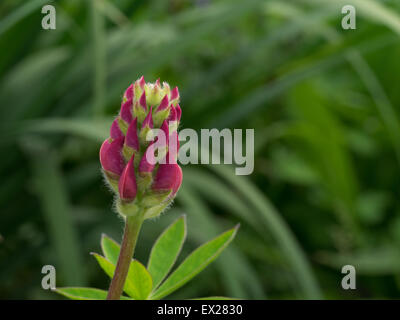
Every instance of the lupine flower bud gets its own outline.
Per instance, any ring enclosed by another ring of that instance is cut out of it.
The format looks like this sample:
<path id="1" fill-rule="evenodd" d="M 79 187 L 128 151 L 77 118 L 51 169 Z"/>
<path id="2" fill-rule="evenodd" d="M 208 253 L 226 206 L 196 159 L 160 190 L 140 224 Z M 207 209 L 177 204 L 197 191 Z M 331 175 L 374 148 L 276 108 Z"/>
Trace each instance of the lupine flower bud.
<path id="1" fill-rule="evenodd" d="M 157 173 L 152 186 L 153 191 L 162 192 L 168 191 L 171 192 L 171 196 L 174 196 L 178 190 L 182 182 L 182 171 L 179 165 L 175 163 L 176 164 L 172 164 L 166 163 L 168 164 L 160 164 Z"/>
<path id="2" fill-rule="evenodd" d="M 118 123 L 119 119 L 117 117 L 113 122 L 110 129 L 110 137 L 113 139 L 115 139 L 123 137 L 124 135 L 121 130 Z"/>
<path id="3" fill-rule="evenodd" d="M 103 170 L 103 171 L 111 186 L 115 189 L 116 185 L 123 170 L 125 165 L 124 160 L 121 153 L 124 141 L 124 137 L 120 137 L 111 141 L 107 139 L 103 143 L 100 149 L 100 160 Z"/>
<path id="4" fill-rule="evenodd" d="M 119 190 L 120 198 L 124 201 L 131 201 L 135 199 L 137 191 L 137 188 L 135 172 L 133 160 L 134 160 L 134 155 L 133 155 L 124 169 L 119 180 Z"/>
<path id="5" fill-rule="evenodd" d="M 110 138 L 104 141 L 100 149 L 100 160 L 106 181 L 111 185 L 117 196 L 117 206 L 121 214 L 128 215 L 142 213 L 146 219 L 159 215 L 169 204 L 174 198 L 182 182 L 182 171 L 176 161 L 179 148 L 178 131 L 179 122 L 181 117 L 181 109 L 179 105 L 179 92 L 177 86 L 171 91 L 169 85 L 164 81 L 161 86 L 159 79 L 154 83 L 146 83 L 143 76 L 133 83 L 125 90 L 122 100 L 120 113 L 110 126 Z M 153 130 L 159 129 L 158 134 L 154 136 Z"/>

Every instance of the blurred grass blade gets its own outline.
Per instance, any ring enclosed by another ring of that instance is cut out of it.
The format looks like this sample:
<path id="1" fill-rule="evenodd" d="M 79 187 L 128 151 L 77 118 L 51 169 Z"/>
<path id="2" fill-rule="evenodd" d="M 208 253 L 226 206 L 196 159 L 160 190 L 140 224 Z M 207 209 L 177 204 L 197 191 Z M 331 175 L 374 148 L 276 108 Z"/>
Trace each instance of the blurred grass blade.
<path id="1" fill-rule="evenodd" d="M 104 105 L 106 93 L 106 60 L 105 37 L 104 20 L 103 15 L 99 7 L 102 3 L 98 1 L 92 0 L 90 1 L 91 11 L 91 21 L 93 40 L 92 38 L 93 68 L 93 114 L 96 116 L 102 116 L 104 112 Z"/>
<path id="2" fill-rule="evenodd" d="M 46 4 L 52 4 L 54 0 L 31 0 L 26 2 L 12 13 L 7 16 L 0 21 L 0 36 L 9 29 L 23 19 L 32 13 L 36 10 L 38 10 L 39 11 L 42 6 Z"/>
<path id="3" fill-rule="evenodd" d="M 57 258 L 56 269 L 62 274 L 64 281 L 70 285 L 84 285 L 86 281 L 83 265 L 79 250 L 79 242 L 73 223 L 71 216 L 71 208 L 68 199 L 67 193 L 63 184 L 63 178 L 55 156 L 42 141 L 36 140 L 31 137 L 28 142 L 24 141 L 25 148 L 29 153 L 31 157 L 35 190 L 40 202 L 46 223 L 48 225 L 51 242 L 54 246 L 53 249 Z"/>
<path id="4" fill-rule="evenodd" d="M 69 134 L 86 138 L 98 143 L 103 142 L 109 135 L 108 131 L 109 129 L 110 119 L 101 119 L 91 120 L 83 118 L 76 119 L 48 118 L 50 119 L 45 119 L 25 121 L 20 123 L 7 133 L 8 132 L 3 133 L 7 136 L 7 134 L 12 135 L 26 133 L 60 133 Z"/>
<path id="5" fill-rule="evenodd" d="M 233 245 L 225 250 L 221 258 L 216 260 L 215 265 L 220 274 L 222 282 L 228 295 L 240 298 L 265 298 L 264 290 L 257 277 L 256 270 L 244 254 Z M 183 179 L 183 184 L 179 192 L 178 197 L 179 203 L 182 203 L 184 210 L 190 214 L 190 222 L 196 228 L 189 228 L 189 233 L 192 238 L 201 243 L 218 234 L 220 227 L 215 222 L 215 217 L 204 200 L 197 196 L 188 180 Z M 184 170 L 184 177 L 188 176 Z M 227 270 L 226 265 L 230 266 Z"/>
<path id="6" fill-rule="evenodd" d="M 311 267 L 297 241 L 289 228 L 276 210 L 263 194 L 243 176 L 236 176 L 233 169 L 223 164 L 218 166 L 208 166 L 214 171 L 220 175 L 245 196 L 258 212 L 262 222 L 265 226 L 273 235 L 282 249 L 291 265 L 293 270 L 296 274 L 298 282 L 301 286 L 307 299 L 320 299 L 322 296 L 317 282 L 312 271 Z"/>

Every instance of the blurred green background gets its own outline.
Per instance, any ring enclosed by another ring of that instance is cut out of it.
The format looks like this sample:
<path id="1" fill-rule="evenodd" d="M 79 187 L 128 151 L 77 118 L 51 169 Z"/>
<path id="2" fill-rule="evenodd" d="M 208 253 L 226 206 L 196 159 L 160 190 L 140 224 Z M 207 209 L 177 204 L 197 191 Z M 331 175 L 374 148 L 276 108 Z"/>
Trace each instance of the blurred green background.
<path id="1" fill-rule="evenodd" d="M 62 299 L 58 295 L 41 289 L 41 267 L 49 263 L 57 268 L 57 286 L 84 285 L 106 289 L 109 281 L 88 252 L 100 251 L 99 240 L 103 232 L 120 241 L 123 223 L 112 210 L 112 196 L 101 179 L 98 150 L 119 107 L 124 89 L 142 74 L 147 81 L 163 80 L 180 87 L 183 115 L 181 128 L 255 128 L 255 170 L 251 176 L 236 176 L 231 166 L 184 165 L 184 181 L 173 208 L 157 220 L 144 223 L 137 250 L 137 258 L 146 264 L 151 244 L 165 227 L 183 213 L 187 214 L 189 231 L 182 257 L 201 243 L 240 222 L 241 228 L 233 244 L 219 259 L 171 298 L 187 298 L 211 295 L 222 295 L 252 299 L 325 298 L 400 298 L 400 213 L 399 199 L 400 173 L 400 58 L 400 2 L 367 0 L 295 0 L 291 1 L 187 0 L 154 1 L 134 0 L 23 0 L 1 0 L 0 8 L 0 299 Z M 351 3 L 357 8 L 357 30 L 341 29 L 341 7 Z M 357 290 L 343 290 L 341 268 L 347 264 L 355 265 L 357 273 Z M 43 30 L 41 9 L 44 4 L 54 4 L 57 13 L 56 30 Z"/>

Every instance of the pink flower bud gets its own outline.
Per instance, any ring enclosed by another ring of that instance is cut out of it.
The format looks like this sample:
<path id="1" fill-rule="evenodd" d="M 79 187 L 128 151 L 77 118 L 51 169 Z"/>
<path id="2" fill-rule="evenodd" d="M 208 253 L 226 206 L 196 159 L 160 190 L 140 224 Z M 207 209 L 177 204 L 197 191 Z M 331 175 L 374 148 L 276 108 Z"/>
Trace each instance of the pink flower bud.
<path id="1" fill-rule="evenodd" d="M 175 163 L 177 162 L 178 154 L 180 145 L 179 138 L 177 131 L 175 131 L 170 135 L 168 143 L 168 156 L 166 159 L 167 163 L 171 163 L 169 164 Z"/>
<path id="2" fill-rule="evenodd" d="M 177 115 L 177 117 L 178 123 L 180 121 L 182 112 L 181 108 L 179 104 L 178 103 L 176 107 L 175 107 Z"/>
<path id="3" fill-rule="evenodd" d="M 153 190 L 159 192 L 163 192 L 171 190 L 172 192 L 171 196 L 174 196 L 180 188 L 182 181 L 182 171 L 179 165 L 175 163 L 176 164 L 170 164 L 160 164 L 155 178 L 152 187 Z"/>
<path id="4" fill-rule="evenodd" d="M 177 112 L 176 108 L 172 105 L 171 104 L 170 112 L 169 116 L 167 120 L 170 121 L 177 121 Z"/>
<path id="5" fill-rule="evenodd" d="M 130 124 L 132 120 L 132 109 L 133 103 L 132 99 L 133 98 L 129 99 L 125 102 L 122 103 L 120 113 L 121 118 L 128 124 Z"/>
<path id="6" fill-rule="evenodd" d="M 156 161 L 155 162 L 154 153 L 154 145 L 152 142 L 148 147 L 143 155 L 139 164 L 139 173 L 150 173 L 154 170 Z"/>
<path id="7" fill-rule="evenodd" d="M 151 105 L 149 113 L 147 115 L 142 124 L 142 129 L 147 128 L 145 127 L 149 128 L 153 128 L 152 110 L 152 107 Z"/>
<path id="8" fill-rule="evenodd" d="M 120 178 L 118 187 L 120 198 L 124 201 L 128 201 L 130 202 L 134 200 L 136 196 L 137 191 L 137 187 L 134 166 L 134 154 L 131 159 L 129 161 L 122 173 Z"/>
<path id="9" fill-rule="evenodd" d="M 166 120 L 164 120 L 160 128 L 160 131 L 161 129 L 163 133 L 164 133 L 167 144 L 168 143 L 169 137 L 169 130 L 168 121 Z"/>
<path id="10" fill-rule="evenodd" d="M 139 104 L 144 110 L 145 111 L 147 112 L 146 95 L 146 94 L 144 90 L 139 100 Z"/>
<path id="11" fill-rule="evenodd" d="M 104 141 L 100 149 L 100 160 L 102 167 L 106 172 L 114 174 L 120 176 L 124 168 L 124 162 L 123 157 L 121 153 L 124 142 L 124 136 L 119 138 L 115 139 L 110 143 L 108 139 Z"/>
<path id="12" fill-rule="evenodd" d="M 169 100 L 168 95 L 165 95 L 157 109 L 157 112 L 159 112 L 166 109 L 169 105 Z"/>
<path id="13" fill-rule="evenodd" d="M 123 137 L 124 135 L 121 130 L 118 123 L 118 118 L 116 118 L 113 122 L 110 129 L 110 137 L 113 139 L 117 139 Z"/>
<path id="14" fill-rule="evenodd" d="M 179 99 L 179 92 L 177 87 L 175 87 L 171 92 L 171 96 L 170 100 L 173 101 L 171 100 L 175 100 Z"/>
<path id="15" fill-rule="evenodd" d="M 127 131 L 126 135 L 125 144 L 129 147 L 135 150 L 135 151 L 139 151 L 139 143 L 137 129 L 137 118 L 134 118 L 130 124 Z"/>
<path id="16" fill-rule="evenodd" d="M 133 98 L 133 93 L 134 95 L 133 89 L 134 85 L 132 83 L 126 90 L 124 94 L 124 98 L 126 98 L 128 100 Z"/>
<path id="17" fill-rule="evenodd" d="M 144 210 L 146 219 L 159 215 L 171 201 L 180 187 L 182 180 L 182 171 L 176 162 L 179 148 L 178 129 L 182 111 L 179 105 L 179 92 L 176 86 L 172 91 L 168 83 L 163 82 L 161 87 L 159 78 L 153 83 L 146 83 L 143 76 L 125 89 L 119 116 L 112 123 L 110 129 L 110 138 L 103 143 L 100 149 L 100 160 L 106 180 L 114 192 L 119 195 L 117 206 L 118 212 L 124 215 L 134 215 L 140 210 Z M 160 129 L 157 136 L 153 136 L 156 129 Z"/>
<path id="18" fill-rule="evenodd" d="M 145 80 L 143 75 L 138 81 L 140 88 L 143 90 L 145 86 Z"/>

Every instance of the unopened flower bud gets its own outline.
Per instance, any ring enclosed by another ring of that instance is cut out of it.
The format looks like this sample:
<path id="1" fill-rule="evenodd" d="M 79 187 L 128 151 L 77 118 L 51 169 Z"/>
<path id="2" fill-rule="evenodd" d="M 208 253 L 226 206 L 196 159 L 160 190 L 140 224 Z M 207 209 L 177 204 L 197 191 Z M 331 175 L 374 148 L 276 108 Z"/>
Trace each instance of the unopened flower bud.
<path id="1" fill-rule="evenodd" d="M 137 188 L 135 172 L 134 165 L 134 154 L 127 164 L 124 169 L 119 180 L 119 183 L 118 188 L 120 197 L 123 202 L 131 202 L 135 199 L 137 192 Z"/>
<path id="2" fill-rule="evenodd" d="M 171 191 L 171 196 L 174 196 L 180 188 L 182 181 L 182 170 L 178 164 L 171 164 L 167 163 L 165 164 L 160 164 L 152 186 L 153 191 L 162 192 Z"/>
<path id="3" fill-rule="evenodd" d="M 117 207 L 119 212 L 124 215 L 131 215 L 143 212 L 145 219 L 159 215 L 174 198 L 182 182 L 182 171 L 176 161 L 179 148 L 178 131 L 179 122 L 181 117 L 181 109 L 179 105 L 179 93 L 177 87 L 170 91 L 170 86 L 164 81 L 161 86 L 159 79 L 154 83 L 146 83 L 143 76 L 128 87 L 124 93 L 119 115 L 113 122 L 110 128 L 110 138 L 103 143 L 100 149 L 100 160 L 105 177 L 117 195 Z"/>
<path id="4" fill-rule="evenodd" d="M 122 149 L 124 141 L 124 137 L 120 137 L 111 141 L 108 139 L 104 141 L 100 149 L 100 160 L 102 167 L 104 173 L 106 178 L 110 184 L 114 189 L 125 166 L 124 160 L 122 154 Z"/>

